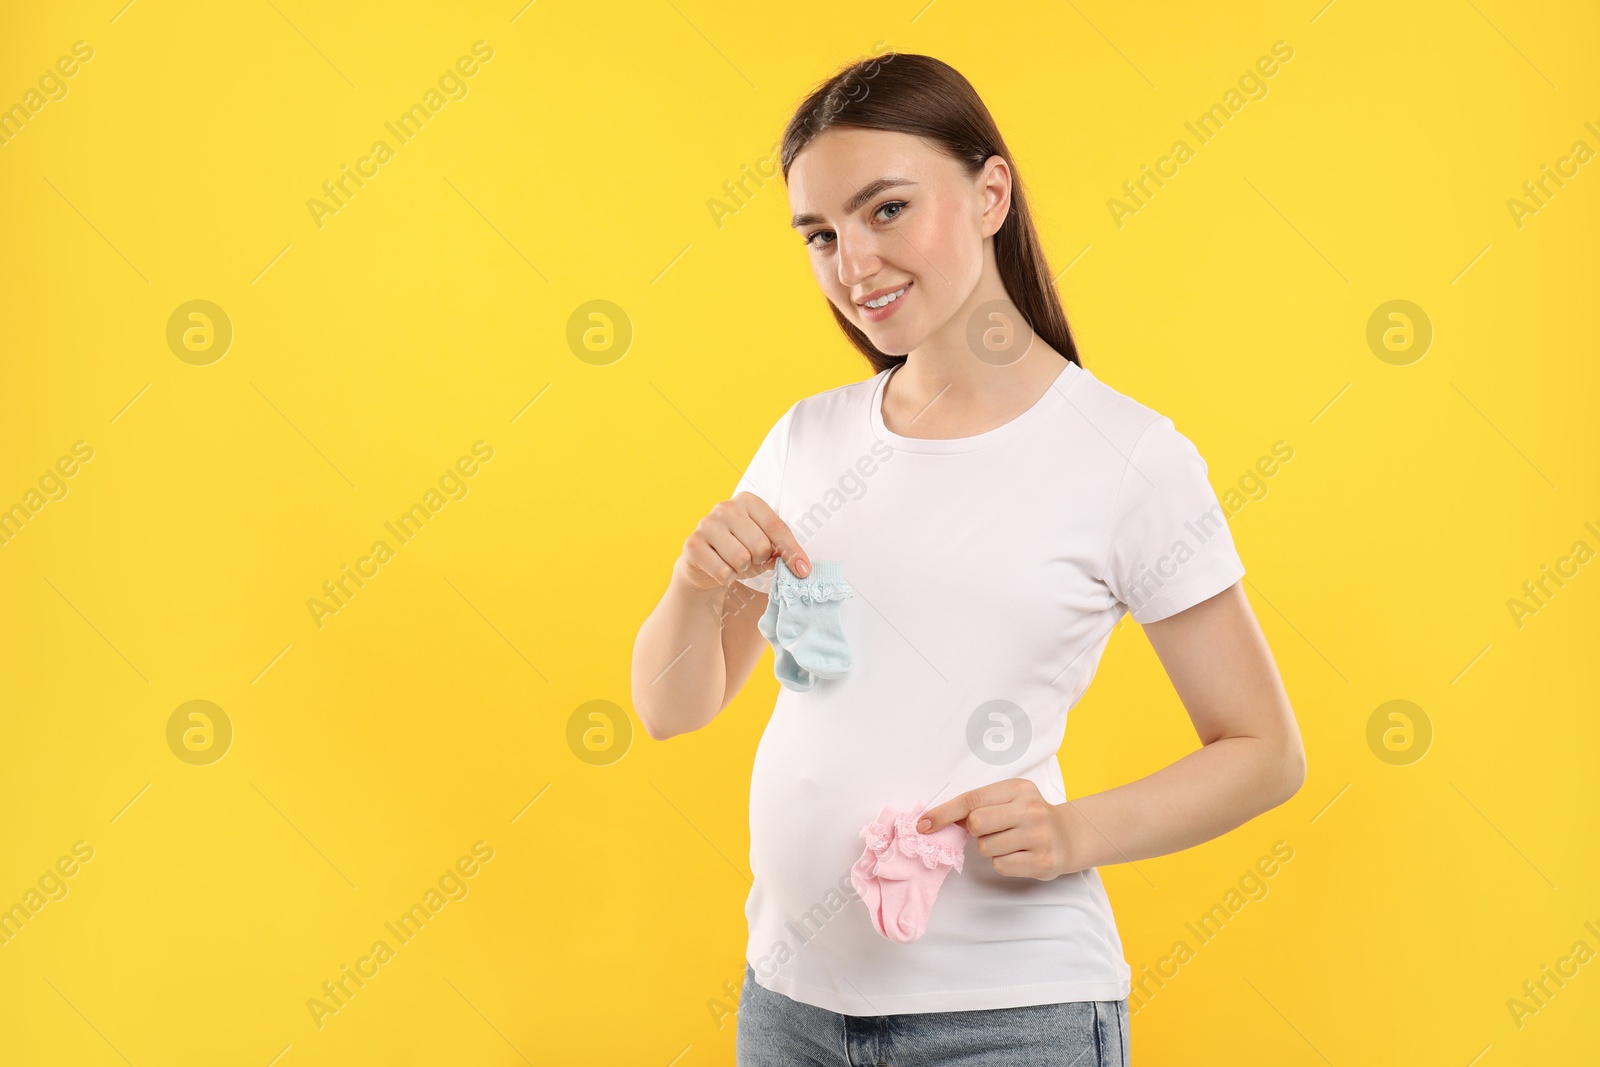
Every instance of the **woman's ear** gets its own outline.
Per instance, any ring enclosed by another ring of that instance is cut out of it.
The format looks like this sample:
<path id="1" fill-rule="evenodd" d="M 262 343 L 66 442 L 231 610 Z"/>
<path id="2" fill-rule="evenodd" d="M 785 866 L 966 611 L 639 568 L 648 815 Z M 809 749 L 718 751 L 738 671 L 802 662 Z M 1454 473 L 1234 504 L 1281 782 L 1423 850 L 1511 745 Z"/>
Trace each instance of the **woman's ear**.
<path id="1" fill-rule="evenodd" d="M 979 182 L 983 197 L 983 233 L 985 237 L 991 236 L 1001 228 L 1009 214 L 1011 195 L 1012 175 L 1005 159 L 997 154 L 992 156 L 986 161 L 984 170 L 979 174 Z"/>

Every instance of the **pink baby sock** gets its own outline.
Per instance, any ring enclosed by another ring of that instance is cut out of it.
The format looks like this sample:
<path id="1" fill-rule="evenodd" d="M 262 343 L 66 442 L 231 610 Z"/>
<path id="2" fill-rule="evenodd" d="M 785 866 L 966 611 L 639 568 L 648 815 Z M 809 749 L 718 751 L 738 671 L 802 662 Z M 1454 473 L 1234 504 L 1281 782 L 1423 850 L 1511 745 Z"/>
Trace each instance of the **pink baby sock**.
<path id="1" fill-rule="evenodd" d="M 894 821 L 898 813 L 890 807 L 883 807 L 877 819 L 863 827 L 859 835 L 868 843 L 862 855 L 850 872 L 851 881 L 867 908 L 871 922 L 879 934 L 889 938 L 884 926 L 882 914 L 883 896 L 876 874 L 876 869 L 880 860 L 889 850 L 894 832 Z"/>
<path id="2" fill-rule="evenodd" d="M 956 822 L 930 834 L 919 833 L 914 826 L 923 809 L 898 814 L 885 807 L 877 820 L 860 831 L 869 847 L 852 870 L 852 880 L 867 906 L 875 929 L 883 936 L 898 943 L 908 943 L 922 937 L 937 893 L 950 869 L 962 871 L 968 832 Z"/>
<path id="3" fill-rule="evenodd" d="M 877 865 L 876 871 L 882 894 L 883 927 L 892 940 L 907 943 L 922 937 L 937 893 L 949 870 L 961 871 L 968 832 L 960 824 L 952 823 L 930 834 L 921 834 L 914 827 L 923 809 L 901 813 L 894 820 L 895 834 L 890 847 Z"/>

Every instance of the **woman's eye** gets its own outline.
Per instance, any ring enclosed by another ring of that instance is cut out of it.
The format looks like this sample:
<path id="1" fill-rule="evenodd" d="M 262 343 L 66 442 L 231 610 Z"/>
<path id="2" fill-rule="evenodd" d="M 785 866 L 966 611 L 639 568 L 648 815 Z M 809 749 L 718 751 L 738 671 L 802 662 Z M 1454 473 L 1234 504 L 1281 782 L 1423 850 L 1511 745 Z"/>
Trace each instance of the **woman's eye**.
<path id="1" fill-rule="evenodd" d="M 898 218 L 908 204 L 903 201 L 892 201 L 881 205 L 874 213 L 875 217 L 890 208 L 898 208 L 893 214 L 884 219 L 884 221 L 892 221 Z M 814 239 L 819 236 L 824 235 L 832 236 L 833 231 L 824 231 L 820 230 L 813 232 L 805 237 L 803 242 L 807 248 L 818 247 Z"/>

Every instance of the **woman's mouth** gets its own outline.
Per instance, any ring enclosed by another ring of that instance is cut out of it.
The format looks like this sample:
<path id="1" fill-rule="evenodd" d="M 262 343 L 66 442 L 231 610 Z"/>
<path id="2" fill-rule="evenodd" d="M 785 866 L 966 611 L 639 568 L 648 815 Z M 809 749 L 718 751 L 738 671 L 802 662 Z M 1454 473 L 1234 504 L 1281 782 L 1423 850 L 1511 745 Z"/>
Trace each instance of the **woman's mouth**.
<path id="1" fill-rule="evenodd" d="M 892 315 L 904 301 L 914 283 L 908 282 L 897 290 L 865 303 L 859 305 L 863 317 L 870 322 L 880 322 Z M 876 308 L 872 304 L 882 304 Z"/>

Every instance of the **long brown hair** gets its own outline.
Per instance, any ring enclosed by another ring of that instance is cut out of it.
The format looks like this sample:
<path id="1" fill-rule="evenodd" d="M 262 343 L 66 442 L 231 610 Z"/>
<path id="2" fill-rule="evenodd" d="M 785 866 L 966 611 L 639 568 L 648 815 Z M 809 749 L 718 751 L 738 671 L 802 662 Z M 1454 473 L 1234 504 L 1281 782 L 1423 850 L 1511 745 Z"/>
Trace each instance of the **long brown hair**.
<path id="1" fill-rule="evenodd" d="M 892 52 L 843 67 L 809 94 L 786 126 L 781 147 L 782 174 L 786 182 L 796 154 L 824 131 L 838 126 L 902 132 L 927 138 L 963 164 L 969 177 L 975 177 L 988 159 L 997 154 L 1007 162 L 1013 178 L 1009 211 L 1004 223 L 992 236 L 999 275 L 1009 298 L 1021 311 L 1034 333 L 1074 364 L 1082 365 L 1030 212 L 1021 176 L 994 120 L 972 85 L 954 68 L 933 56 Z M 878 373 L 905 362 L 906 357 L 884 354 L 828 300 L 829 307 L 844 334 Z"/>

